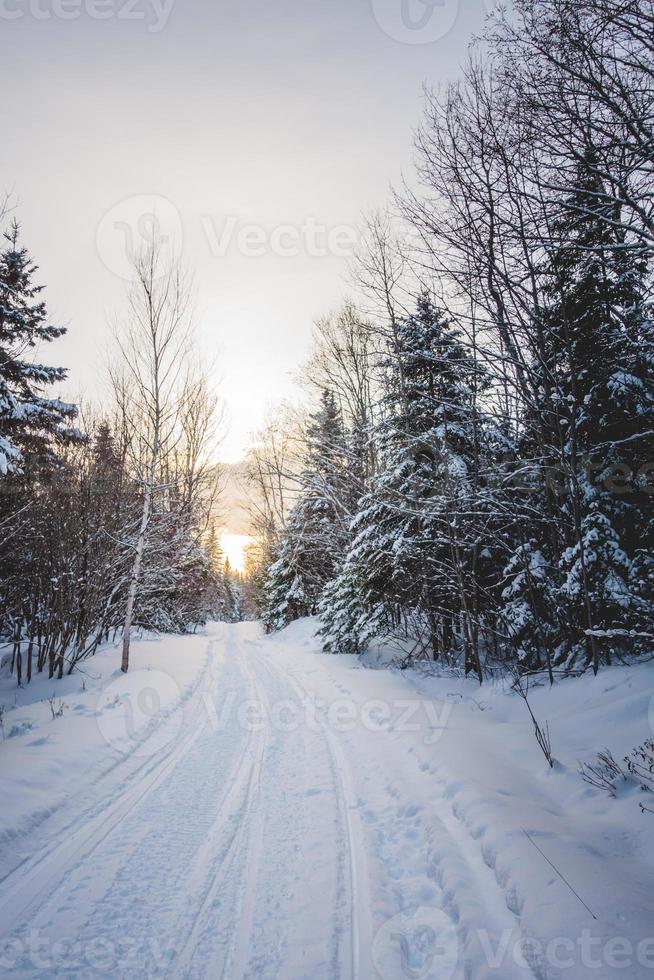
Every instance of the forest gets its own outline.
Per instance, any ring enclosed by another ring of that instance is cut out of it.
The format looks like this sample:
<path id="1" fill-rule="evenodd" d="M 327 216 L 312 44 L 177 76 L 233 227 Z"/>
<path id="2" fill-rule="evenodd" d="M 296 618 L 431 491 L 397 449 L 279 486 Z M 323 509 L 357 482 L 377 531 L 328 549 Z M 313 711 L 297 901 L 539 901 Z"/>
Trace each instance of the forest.
<path id="1" fill-rule="evenodd" d="M 654 974 L 654 0 L 353 0 L 223 3 L 212 0 L 0 0 L 6 92 L 13 96 L 0 167 L 0 980 L 620 980 Z"/>
<path id="2" fill-rule="evenodd" d="M 360 652 L 373 643 L 396 643 L 400 661 L 434 660 L 482 679 L 497 670 L 563 672 L 592 668 L 651 652 L 654 591 L 654 333 L 651 307 L 653 222 L 653 9 L 651 3 L 598 0 L 521 0 L 511 12 L 492 15 L 485 35 L 474 43 L 461 81 L 425 94 L 424 117 L 415 138 L 415 176 L 396 192 L 390 208 L 369 218 L 353 270 L 357 299 L 316 326 L 314 354 L 305 368 L 307 416 L 281 411 L 252 453 L 251 472 L 260 490 L 258 582 L 263 622 L 271 632 L 304 615 L 318 615 L 325 650 Z"/>
<path id="3" fill-rule="evenodd" d="M 509 14 L 498 9 L 472 45 L 459 81 L 425 93 L 423 119 L 415 137 L 415 169 L 385 209 L 365 217 L 352 269 L 350 299 L 315 325 L 312 355 L 302 369 L 305 404 L 280 407 L 253 443 L 247 462 L 254 539 L 240 583 L 225 569 L 215 528 L 220 472 L 213 461 L 220 406 L 194 353 L 191 281 L 180 267 L 164 264 L 156 239 L 137 256 L 108 367 L 111 397 L 101 410 L 47 396 L 67 371 L 35 361 L 65 330 L 50 323 L 35 264 L 7 201 L 0 275 L 0 627 L 19 686 L 41 670 L 60 678 L 109 639 L 122 638 L 122 668 L 127 671 L 133 630 L 189 631 L 208 620 L 258 615 L 270 633 L 303 616 L 316 616 L 325 651 L 358 653 L 375 643 L 395 644 L 401 664 L 427 659 L 484 679 L 496 671 L 580 671 L 651 653 L 654 597 L 654 330 L 651 301 L 654 230 L 654 11 L 644 0 L 519 0 Z"/>
<path id="4" fill-rule="evenodd" d="M 0 263 L 0 630 L 19 687 L 41 671 L 56 679 L 73 672 L 82 660 L 94 654 L 102 642 L 122 637 L 122 669 L 127 671 L 132 630 L 190 631 L 210 617 L 230 620 L 242 618 L 236 582 L 222 558 L 214 517 L 220 476 L 209 454 L 220 422 L 220 410 L 193 350 L 192 289 L 186 273 L 165 263 L 157 241 L 134 259 L 134 278 L 126 297 L 123 318 L 117 323 L 108 376 L 111 398 L 101 411 L 45 397 L 44 389 L 66 378 L 66 370 L 37 363 L 29 354 L 60 337 L 65 329 L 50 325 L 34 262 L 21 241 L 15 219 L 7 228 Z"/>

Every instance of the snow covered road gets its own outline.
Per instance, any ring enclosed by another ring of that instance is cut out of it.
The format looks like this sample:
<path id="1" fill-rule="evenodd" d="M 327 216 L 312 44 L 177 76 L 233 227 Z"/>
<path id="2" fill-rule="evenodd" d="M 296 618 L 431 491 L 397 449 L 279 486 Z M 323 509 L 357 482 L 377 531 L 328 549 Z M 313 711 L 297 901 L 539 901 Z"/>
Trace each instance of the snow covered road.
<path id="1" fill-rule="evenodd" d="M 654 976 L 651 828 L 642 814 L 621 824 L 610 807 L 579 780 L 571 760 L 550 775 L 513 697 L 477 689 L 472 683 L 360 668 L 354 658 L 318 656 L 306 622 L 273 639 L 262 637 L 257 624 L 213 624 L 207 636 L 165 640 L 198 668 L 182 685 L 165 670 L 136 670 L 131 680 L 112 675 L 90 720 L 106 745 L 105 755 L 94 745 L 94 766 L 34 822 L 29 836 L 5 832 L 0 853 L 1 973 L 17 977 L 163 977 L 397 980 L 407 977 L 451 980 Z M 615 711 L 646 714 L 652 669 L 633 683 L 616 671 Z M 525 827 L 598 917 L 594 918 L 523 833 Z M 139 729 L 134 718 L 155 686 L 158 711 Z M 560 737 L 571 753 L 581 751 L 564 729 L 565 698 L 562 694 Z M 594 689 L 586 692 L 590 711 L 597 712 Z M 39 738 L 24 743 L 23 753 L 38 749 Z M 175 689 L 167 700 L 160 695 L 170 681 Z M 53 733 L 67 721 L 65 716 L 50 723 Z M 87 691 L 75 703 L 83 709 Z"/>

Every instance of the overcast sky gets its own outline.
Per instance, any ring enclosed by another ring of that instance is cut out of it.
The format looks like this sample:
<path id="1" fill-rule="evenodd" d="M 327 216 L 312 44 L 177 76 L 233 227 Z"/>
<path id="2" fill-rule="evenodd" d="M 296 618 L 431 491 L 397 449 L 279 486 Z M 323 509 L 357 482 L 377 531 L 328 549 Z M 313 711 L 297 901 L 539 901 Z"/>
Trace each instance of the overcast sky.
<path id="1" fill-rule="evenodd" d="M 351 239 L 362 211 L 385 205 L 391 185 L 411 169 L 412 133 L 420 117 L 422 82 L 437 83 L 456 76 L 472 31 L 480 31 L 487 8 L 482 0 L 447 0 L 427 6 L 416 0 L 73 0 L 0 0 L 5 117 L 0 152 L 1 183 L 12 192 L 27 244 L 36 258 L 53 318 L 68 325 L 69 335 L 48 350 L 49 358 L 70 368 L 70 392 L 97 396 L 108 337 L 107 323 L 120 306 L 124 288 L 126 242 L 147 230 L 148 214 L 154 213 L 163 234 L 181 244 L 184 262 L 193 270 L 197 287 L 197 316 L 203 354 L 226 401 L 232 425 L 222 453 L 225 460 L 239 459 L 268 405 L 293 394 L 292 374 L 306 353 L 313 320 L 338 305 L 347 291 L 346 275 Z"/>

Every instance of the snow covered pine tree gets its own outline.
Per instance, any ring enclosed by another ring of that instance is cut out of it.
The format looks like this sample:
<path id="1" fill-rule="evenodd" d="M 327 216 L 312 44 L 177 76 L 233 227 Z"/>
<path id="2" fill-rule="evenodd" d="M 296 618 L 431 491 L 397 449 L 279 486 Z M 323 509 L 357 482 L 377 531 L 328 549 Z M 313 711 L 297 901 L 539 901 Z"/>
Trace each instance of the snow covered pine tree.
<path id="1" fill-rule="evenodd" d="M 460 643 L 467 669 L 479 670 L 477 607 L 470 568 L 475 561 L 479 534 L 470 534 L 469 516 L 487 420 L 477 406 L 477 394 L 487 383 L 485 374 L 463 343 L 458 328 L 436 308 L 427 292 L 418 297 L 416 312 L 398 323 L 385 365 L 380 421 L 375 433 L 380 469 L 353 522 L 354 539 L 340 573 L 328 588 L 321 606 L 322 632 L 327 650 L 360 650 L 375 636 L 400 635 L 411 640 L 424 657 L 450 657 L 454 643 Z"/>
<path id="2" fill-rule="evenodd" d="M 346 486 L 349 455 L 342 417 L 333 393 L 326 390 L 322 394 L 319 408 L 310 418 L 306 433 L 307 445 L 305 467 L 300 476 L 299 495 L 281 535 L 277 553 L 268 571 L 264 585 L 262 617 L 267 631 L 273 631 L 302 616 L 315 613 L 325 585 L 334 576 L 347 539 L 348 522 Z"/>
<path id="3" fill-rule="evenodd" d="M 7 244 L 0 253 L 0 474 L 6 474 L 31 465 L 44 464 L 53 459 L 50 450 L 52 442 L 66 440 L 76 435 L 69 425 L 76 415 L 76 407 L 56 399 L 43 398 L 43 388 L 65 379 L 66 369 L 46 366 L 26 359 L 25 352 L 62 336 L 66 330 L 48 323 L 46 305 L 38 296 L 44 287 L 34 285 L 32 280 L 37 268 L 32 261 L 27 250 L 19 245 L 19 226 L 15 221 L 4 235 Z"/>
<path id="4" fill-rule="evenodd" d="M 644 551 L 651 552 L 652 514 L 646 467 L 654 460 L 654 328 L 646 296 L 647 260 L 641 244 L 623 233 L 613 202 L 605 192 L 590 154 L 579 164 L 576 191 L 562 202 L 561 213 L 553 224 L 553 246 L 545 293 L 548 303 L 540 315 L 539 329 L 543 353 L 534 371 L 537 382 L 532 403 L 524 418 L 522 450 L 539 462 L 543 475 L 529 504 L 530 514 L 542 510 L 541 539 L 531 545 L 529 562 L 517 560 L 519 554 L 527 555 L 522 541 L 505 571 L 514 583 L 506 589 L 508 630 L 519 640 L 524 633 L 525 612 L 516 601 L 516 588 L 533 562 L 534 546 L 548 570 L 547 585 L 537 577 L 530 587 L 531 619 L 540 620 L 544 606 L 556 610 L 559 628 L 556 638 L 549 629 L 547 647 L 554 643 L 556 663 L 599 666 L 632 630 L 651 617 L 653 596 L 644 569 Z M 543 632 L 538 630 L 531 634 L 532 645 Z M 553 481 L 547 479 L 548 469 L 556 475 Z"/>

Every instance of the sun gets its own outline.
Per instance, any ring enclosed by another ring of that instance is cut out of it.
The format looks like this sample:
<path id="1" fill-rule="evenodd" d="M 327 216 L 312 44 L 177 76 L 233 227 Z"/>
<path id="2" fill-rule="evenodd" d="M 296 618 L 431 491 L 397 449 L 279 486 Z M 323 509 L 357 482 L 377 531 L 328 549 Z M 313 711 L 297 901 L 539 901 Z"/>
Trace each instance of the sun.
<path id="1" fill-rule="evenodd" d="M 228 533 L 223 533 L 220 537 L 220 546 L 224 556 L 228 560 L 232 569 L 242 573 L 245 566 L 245 552 L 247 547 L 254 539 L 248 535 Z"/>

